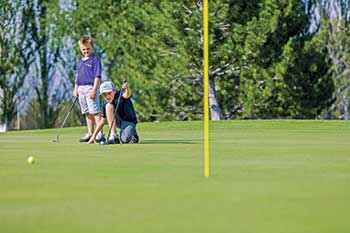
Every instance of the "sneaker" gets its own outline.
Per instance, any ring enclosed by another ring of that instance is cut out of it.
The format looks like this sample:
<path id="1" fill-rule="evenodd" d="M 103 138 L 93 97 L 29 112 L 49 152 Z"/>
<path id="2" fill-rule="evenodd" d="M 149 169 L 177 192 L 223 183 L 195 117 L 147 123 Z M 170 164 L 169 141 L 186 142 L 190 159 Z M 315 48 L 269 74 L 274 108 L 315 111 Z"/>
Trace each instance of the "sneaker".
<path id="1" fill-rule="evenodd" d="M 135 131 L 134 135 L 133 135 L 131 140 L 130 143 L 138 143 L 139 141 L 139 137 L 136 130 Z"/>
<path id="2" fill-rule="evenodd" d="M 108 144 L 120 144 L 120 142 L 119 138 L 117 134 L 112 134 L 114 135 L 111 135 L 108 141 Z"/>
<path id="3" fill-rule="evenodd" d="M 104 134 L 100 132 L 100 134 L 99 132 L 96 138 L 96 142 L 98 143 L 102 141 L 106 141 L 105 134 Z"/>
<path id="4" fill-rule="evenodd" d="M 90 139 L 92 135 L 93 134 L 87 133 L 84 137 L 79 140 L 81 142 L 88 142 Z"/>

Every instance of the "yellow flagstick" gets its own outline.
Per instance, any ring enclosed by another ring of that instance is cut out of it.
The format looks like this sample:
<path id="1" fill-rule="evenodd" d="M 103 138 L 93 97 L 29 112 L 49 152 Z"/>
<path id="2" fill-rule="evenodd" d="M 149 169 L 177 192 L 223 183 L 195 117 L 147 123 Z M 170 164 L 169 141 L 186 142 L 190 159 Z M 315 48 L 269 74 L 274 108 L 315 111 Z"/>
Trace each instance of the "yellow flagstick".
<path id="1" fill-rule="evenodd" d="M 203 96 L 204 106 L 204 173 L 205 177 L 209 177 L 210 173 L 210 168 L 209 145 L 209 91 L 209 66 L 208 39 L 209 41 L 208 34 L 208 0 L 203 0 L 203 55 L 203 73 L 204 75 L 203 80 L 204 92 Z"/>

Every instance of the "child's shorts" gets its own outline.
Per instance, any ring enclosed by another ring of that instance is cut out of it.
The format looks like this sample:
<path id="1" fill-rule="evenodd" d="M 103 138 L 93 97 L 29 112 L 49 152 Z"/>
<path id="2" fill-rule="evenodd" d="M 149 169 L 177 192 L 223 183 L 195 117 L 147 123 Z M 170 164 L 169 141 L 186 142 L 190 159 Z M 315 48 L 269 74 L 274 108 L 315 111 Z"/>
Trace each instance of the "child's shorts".
<path id="1" fill-rule="evenodd" d="M 95 99 L 91 99 L 90 96 L 91 92 L 93 88 L 92 86 L 79 86 L 78 88 L 79 102 L 81 109 L 82 114 L 86 114 L 87 113 L 92 114 L 96 114 L 100 112 L 99 101 L 99 94 L 97 90 Z"/>

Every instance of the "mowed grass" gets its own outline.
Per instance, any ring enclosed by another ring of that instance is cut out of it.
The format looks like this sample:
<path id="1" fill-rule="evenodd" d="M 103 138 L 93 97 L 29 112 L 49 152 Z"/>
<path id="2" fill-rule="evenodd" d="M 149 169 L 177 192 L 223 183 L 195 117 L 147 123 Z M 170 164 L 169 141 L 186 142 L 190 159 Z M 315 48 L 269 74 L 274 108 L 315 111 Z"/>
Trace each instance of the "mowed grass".
<path id="1" fill-rule="evenodd" d="M 60 143 L 52 143 L 58 129 L 11 132 L 0 135 L 0 232 L 8 233 L 55 232 L 59 233 L 102 232 L 129 232 L 170 233 L 174 232 L 293 233 L 350 233 L 350 123 L 341 121 L 222 121 L 210 123 L 211 176 L 204 179 L 203 162 L 203 122 L 183 122 L 141 123 L 138 127 L 141 143 L 129 145 L 111 145 L 105 146 L 81 144 L 76 141 L 85 133 L 85 128 L 63 128 Z M 36 162 L 33 166 L 27 163 L 27 156 L 35 156 Z"/>

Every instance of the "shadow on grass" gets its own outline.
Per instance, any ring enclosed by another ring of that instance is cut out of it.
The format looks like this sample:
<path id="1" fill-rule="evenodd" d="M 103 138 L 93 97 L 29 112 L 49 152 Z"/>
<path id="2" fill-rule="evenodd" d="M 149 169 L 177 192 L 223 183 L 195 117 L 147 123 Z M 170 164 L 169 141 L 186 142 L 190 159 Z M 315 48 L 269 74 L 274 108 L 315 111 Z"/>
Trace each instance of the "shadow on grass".
<path id="1" fill-rule="evenodd" d="M 198 144 L 201 143 L 197 140 L 167 140 L 157 139 L 153 139 L 151 140 L 142 140 L 138 143 L 141 144 Z"/>

